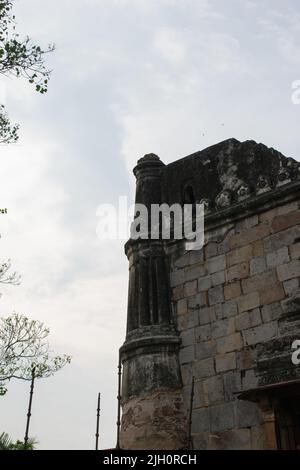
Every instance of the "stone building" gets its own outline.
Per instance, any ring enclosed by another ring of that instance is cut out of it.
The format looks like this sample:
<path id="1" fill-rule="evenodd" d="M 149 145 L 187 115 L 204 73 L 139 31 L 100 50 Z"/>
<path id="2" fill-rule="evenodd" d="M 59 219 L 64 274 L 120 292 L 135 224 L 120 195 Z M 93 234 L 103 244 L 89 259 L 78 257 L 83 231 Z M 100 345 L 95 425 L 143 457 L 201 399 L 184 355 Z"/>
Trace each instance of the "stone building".
<path id="1" fill-rule="evenodd" d="M 179 449 L 188 447 L 190 414 L 193 449 L 268 449 L 300 447 L 300 366 L 292 362 L 293 342 L 300 339 L 300 198 L 300 163 L 254 141 L 241 142 L 230 139 L 166 165 L 156 155 L 150 154 L 139 160 L 134 170 L 136 181 L 136 202 L 144 205 L 205 202 L 205 240 L 203 250 L 185 251 L 185 240 L 129 240 L 124 248 L 129 261 L 129 281 L 127 333 L 119 354 L 123 365 L 121 447 L 132 449 Z M 194 376 L 194 398 L 191 392 Z"/>

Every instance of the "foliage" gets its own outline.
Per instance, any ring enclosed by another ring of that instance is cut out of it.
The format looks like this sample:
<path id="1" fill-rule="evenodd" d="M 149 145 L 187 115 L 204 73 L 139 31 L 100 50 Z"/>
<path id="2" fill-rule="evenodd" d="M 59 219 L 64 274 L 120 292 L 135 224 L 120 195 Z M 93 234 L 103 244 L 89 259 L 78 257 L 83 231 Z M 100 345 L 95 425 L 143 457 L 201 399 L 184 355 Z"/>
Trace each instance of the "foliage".
<path id="1" fill-rule="evenodd" d="M 0 450 L 25 450 L 24 446 L 24 442 L 18 440 L 14 443 L 7 433 L 2 432 L 0 435 Z M 26 446 L 26 450 L 34 450 L 37 443 L 36 439 L 30 438 L 27 443 Z"/>
<path id="2" fill-rule="evenodd" d="M 13 143 L 17 142 L 19 137 L 18 135 L 19 125 L 17 124 L 11 124 L 10 120 L 6 111 L 4 105 L 0 104 L 0 143 L 4 144 L 9 143 Z"/>
<path id="3" fill-rule="evenodd" d="M 38 45 L 34 44 L 29 36 L 21 39 L 19 35 L 16 31 L 16 24 L 15 17 L 12 11 L 13 4 L 13 0 L 0 0 L 0 74 L 11 77 L 22 77 L 35 87 L 36 91 L 42 94 L 46 93 L 51 72 L 45 65 L 44 60 L 45 54 L 54 51 L 54 45 L 49 45 L 47 49 L 43 49 Z M 0 105 L 0 143 L 9 143 L 18 141 L 18 125 L 12 125 L 3 105 Z"/>
<path id="4" fill-rule="evenodd" d="M 9 260 L 1 264 L 0 265 L 0 283 L 5 284 L 19 285 L 21 277 L 20 276 L 17 272 L 10 272 L 11 266 L 11 261 L 9 258 Z"/>
<path id="5" fill-rule="evenodd" d="M 71 357 L 66 355 L 58 356 L 52 356 L 49 343 L 47 339 L 50 332 L 48 328 L 41 322 L 35 320 L 31 320 L 26 316 L 17 314 L 13 314 L 12 316 L 0 319 L 0 394 L 4 395 L 7 390 L 5 386 L 12 378 L 16 379 L 31 380 L 33 367 L 35 370 L 35 378 L 45 378 L 52 375 L 71 361 Z"/>

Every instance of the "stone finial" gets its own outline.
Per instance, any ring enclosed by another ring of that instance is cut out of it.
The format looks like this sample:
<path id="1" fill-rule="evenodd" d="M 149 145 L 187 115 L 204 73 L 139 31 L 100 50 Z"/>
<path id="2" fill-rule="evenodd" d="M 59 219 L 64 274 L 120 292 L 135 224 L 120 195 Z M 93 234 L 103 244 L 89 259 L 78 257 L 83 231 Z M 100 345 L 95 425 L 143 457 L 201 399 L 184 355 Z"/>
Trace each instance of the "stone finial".
<path id="1" fill-rule="evenodd" d="M 222 209 L 226 208 L 230 206 L 232 201 L 232 196 L 230 191 L 229 190 L 225 190 L 218 194 L 215 201 L 216 207 L 218 209 Z"/>
<path id="2" fill-rule="evenodd" d="M 145 155 L 137 161 L 137 163 L 138 165 L 142 163 L 151 162 L 156 162 L 161 161 L 159 157 L 155 154 L 154 153 L 150 153 Z"/>
<path id="3" fill-rule="evenodd" d="M 237 191 L 237 195 L 238 201 L 241 201 L 247 199 L 250 195 L 250 190 L 247 184 L 242 184 Z"/>
<path id="4" fill-rule="evenodd" d="M 278 173 L 278 179 L 277 186 L 281 186 L 291 182 L 290 173 L 289 169 L 286 167 L 281 167 Z"/>
<path id="5" fill-rule="evenodd" d="M 271 187 L 269 181 L 267 177 L 263 175 L 262 175 L 258 177 L 258 178 L 256 186 L 256 193 L 259 195 L 271 190 Z"/>
<path id="6" fill-rule="evenodd" d="M 211 212 L 212 204 L 211 200 L 207 199 L 208 198 L 204 198 L 200 200 L 200 204 L 203 204 L 204 206 L 204 213 L 207 214 Z"/>

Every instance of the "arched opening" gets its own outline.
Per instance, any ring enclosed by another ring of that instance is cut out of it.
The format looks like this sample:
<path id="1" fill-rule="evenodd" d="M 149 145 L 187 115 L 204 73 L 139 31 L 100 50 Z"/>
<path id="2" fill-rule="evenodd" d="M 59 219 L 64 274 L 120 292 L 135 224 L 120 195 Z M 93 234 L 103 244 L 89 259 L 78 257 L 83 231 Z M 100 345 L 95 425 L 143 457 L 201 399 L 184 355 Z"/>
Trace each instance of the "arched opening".
<path id="1" fill-rule="evenodd" d="M 190 185 L 186 185 L 183 192 L 183 204 L 195 204 L 195 197 L 193 187 Z"/>

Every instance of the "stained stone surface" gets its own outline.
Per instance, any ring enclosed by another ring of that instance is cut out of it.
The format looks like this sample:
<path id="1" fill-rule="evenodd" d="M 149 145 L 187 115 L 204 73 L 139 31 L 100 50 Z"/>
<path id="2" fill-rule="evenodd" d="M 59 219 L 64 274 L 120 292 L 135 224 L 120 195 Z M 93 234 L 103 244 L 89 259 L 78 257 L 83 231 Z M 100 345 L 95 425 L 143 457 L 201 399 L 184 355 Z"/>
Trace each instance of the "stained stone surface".
<path id="1" fill-rule="evenodd" d="M 136 202 L 145 204 L 206 202 L 205 243 L 201 250 L 186 252 L 184 240 L 128 240 L 125 249 L 130 264 L 127 327 L 127 335 L 121 350 L 123 369 L 123 417 L 121 435 L 124 448 L 184 448 L 188 439 L 192 376 L 195 380 L 191 430 L 194 449 L 264 449 L 276 447 L 274 413 L 266 394 L 256 401 L 257 388 L 272 387 L 300 380 L 300 367 L 292 364 L 292 342 L 300 337 L 300 178 L 299 163 L 264 145 L 250 141 L 242 142 L 230 139 L 167 165 L 152 153 L 139 160 L 134 172 L 137 179 Z M 241 394 L 247 393 L 247 401 L 240 400 Z"/>

